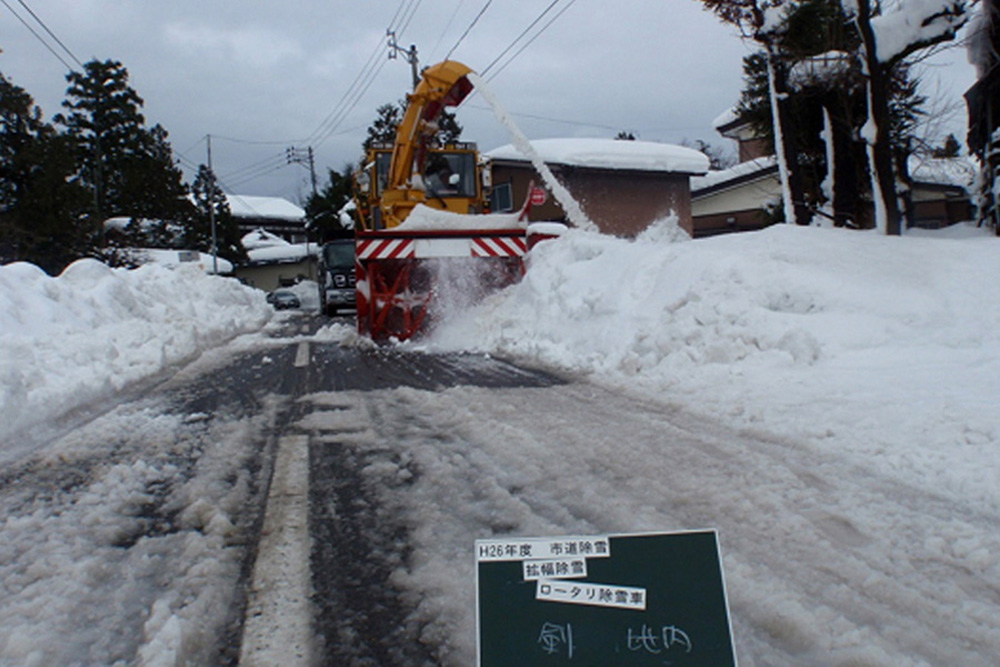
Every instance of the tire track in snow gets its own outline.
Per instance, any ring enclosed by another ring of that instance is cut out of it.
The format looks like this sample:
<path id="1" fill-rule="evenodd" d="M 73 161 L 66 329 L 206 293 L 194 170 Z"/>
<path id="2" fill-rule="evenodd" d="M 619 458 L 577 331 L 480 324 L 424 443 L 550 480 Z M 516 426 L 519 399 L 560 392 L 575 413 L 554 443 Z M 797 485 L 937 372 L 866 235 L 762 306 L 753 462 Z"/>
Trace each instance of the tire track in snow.
<path id="1" fill-rule="evenodd" d="M 403 389 L 366 396 L 373 415 L 368 456 L 380 464 L 379 504 L 402 517 L 414 552 L 395 579 L 410 586 L 418 600 L 410 622 L 424 624 L 424 634 L 439 638 L 444 664 L 462 664 L 473 658 L 471 548 L 474 539 L 503 533 L 529 535 L 719 528 L 741 664 L 792 664 L 860 661 L 875 664 L 943 664 L 988 665 L 1000 649 L 996 612 L 1000 587 L 1000 521 L 975 506 L 864 467 L 863 463 L 811 446 L 732 433 L 649 402 L 618 396 L 584 383 L 551 389 L 487 390 L 467 387 L 436 392 Z M 404 470 L 414 476 L 408 485 L 388 483 Z M 443 580 L 440 572 L 449 567 L 453 577 Z"/>

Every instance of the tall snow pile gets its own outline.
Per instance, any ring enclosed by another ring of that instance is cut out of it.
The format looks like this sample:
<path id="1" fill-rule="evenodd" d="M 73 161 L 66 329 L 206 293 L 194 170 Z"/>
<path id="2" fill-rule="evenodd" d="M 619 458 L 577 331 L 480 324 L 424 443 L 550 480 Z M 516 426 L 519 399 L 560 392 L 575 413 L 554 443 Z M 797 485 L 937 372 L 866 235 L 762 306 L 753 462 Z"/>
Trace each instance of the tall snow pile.
<path id="1" fill-rule="evenodd" d="M 9 439 L 12 434 L 54 418 L 75 407 L 107 397 L 132 382 L 157 373 L 244 332 L 260 329 L 273 312 L 261 293 L 234 280 L 206 275 L 196 268 L 147 265 L 135 270 L 112 269 L 94 260 L 84 259 L 72 264 L 55 279 L 31 264 L 19 263 L 0 266 L 0 410 L 0 443 Z"/>
<path id="2" fill-rule="evenodd" d="M 994 400 L 1000 395 L 1000 285 L 990 277 L 1000 275 L 1000 244 L 980 230 L 962 224 L 934 237 L 887 237 L 872 233 L 778 225 L 764 231 L 682 243 L 666 243 L 645 239 L 630 242 L 577 231 L 534 248 L 524 281 L 443 325 L 428 344 L 435 349 L 474 349 L 526 359 L 589 375 L 594 381 L 684 407 L 711 420 L 858 453 L 859 458 L 904 468 L 921 478 L 1000 507 L 995 491 L 1000 465 L 994 451 L 1000 435 Z"/>

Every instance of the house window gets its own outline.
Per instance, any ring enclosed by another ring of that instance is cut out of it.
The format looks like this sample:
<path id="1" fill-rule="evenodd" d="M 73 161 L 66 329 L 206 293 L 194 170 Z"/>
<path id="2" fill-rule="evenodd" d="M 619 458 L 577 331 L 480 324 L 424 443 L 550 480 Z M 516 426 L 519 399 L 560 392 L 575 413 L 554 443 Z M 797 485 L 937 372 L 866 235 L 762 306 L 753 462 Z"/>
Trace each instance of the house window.
<path id="1" fill-rule="evenodd" d="M 513 211 L 511 183 L 505 183 L 494 186 L 490 196 L 491 202 L 491 211 L 499 213 Z"/>

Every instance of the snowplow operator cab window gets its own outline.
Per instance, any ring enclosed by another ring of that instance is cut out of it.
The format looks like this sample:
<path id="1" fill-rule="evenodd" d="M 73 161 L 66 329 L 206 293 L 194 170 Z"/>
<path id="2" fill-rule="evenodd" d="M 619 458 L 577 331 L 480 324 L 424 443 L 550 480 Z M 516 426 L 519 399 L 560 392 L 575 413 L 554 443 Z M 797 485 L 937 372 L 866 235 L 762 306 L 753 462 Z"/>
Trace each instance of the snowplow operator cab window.
<path id="1" fill-rule="evenodd" d="M 425 171 L 425 183 L 431 196 L 448 197 L 472 197 L 476 196 L 475 169 L 475 156 L 471 153 L 455 153 L 449 154 L 439 153 L 431 156 L 428 160 L 428 165 Z"/>

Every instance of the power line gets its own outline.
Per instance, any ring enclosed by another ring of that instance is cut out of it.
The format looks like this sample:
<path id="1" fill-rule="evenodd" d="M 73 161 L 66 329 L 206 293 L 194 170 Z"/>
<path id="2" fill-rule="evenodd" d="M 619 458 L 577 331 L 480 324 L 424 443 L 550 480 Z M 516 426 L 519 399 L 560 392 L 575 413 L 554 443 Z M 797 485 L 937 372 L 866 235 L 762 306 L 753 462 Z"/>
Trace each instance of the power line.
<path id="1" fill-rule="evenodd" d="M 558 4 L 561 0 L 553 0 L 518 36 L 488 65 L 482 70 L 481 75 L 485 76 L 494 65 L 499 61 L 513 48 L 515 44 L 523 38 L 554 6 Z"/>
<path id="2" fill-rule="evenodd" d="M 397 29 L 398 37 L 401 37 L 406 30 L 409 26 L 415 14 L 423 0 L 416 0 L 411 4 L 412 8 L 408 16 L 402 26 Z"/>
<path id="3" fill-rule="evenodd" d="M 569 0 L 569 3 L 551 19 L 526 43 L 493 74 L 487 80 L 487 82 L 491 81 L 497 76 L 508 66 L 543 33 L 571 7 L 575 4 L 577 0 Z"/>
<path id="4" fill-rule="evenodd" d="M 68 71 L 72 72 L 73 68 L 23 17 L 19 15 L 9 3 L 5 0 L 0 1 L 29 31 L 55 58 L 59 60 Z"/>
<path id="5" fill-rule="evenodd" d="M 441 44 L 445 36 L 451 27 L 459 11 L 464 4 L 466 0 L 460 0 L 448 21 L 442 31 L 433 48 L 430 52 L 432 56 L 436 53 Z"/>
<path id="6" fill-rule="evenodd" d="M 35 20 L 56 42 L 71 58 L 83 70 L 84 65 L 62 41 L 30 7 L 26 4 L 25 0 L 18 0 L 19 3 Z"/>
<path id="7" fill-rule="evenodd" d="M 252 180 L 259 173 L 267 172 L 271 171 L 274 167 L 286 165 L 284 152 L 276 155 L 272 155 L 268 157 L 251 164 L 227 173 L 223 175 L 229 179 L 243 179 Z"/>
<path id="8" fill-rule="evenodd" d="M 516 117 L 577 126 L 604 129 L 616 131 L 622 129 L 619 127 L 588 122 L 557 118 L 525 113 L 512 112 L 508 111 L 509 115 Z M 468 108 L 480 111 L 486 111 L 493 112 L 491 107 L 475 105 L 469 104 Z"/>
<path id="9" fill-rule="evenodd" d="M 445 56 L 445 60 L 449 60 L 452 54 L 470 32 L 492 3 L 493 0 L 488 0 L 452 48 Z"/>
<path id="10" fill-rule="evenodd" d="M 235 181 L 230 181 L 226 184 L 230 191 L 235 191 L 235 187 L 239 186 L 280 170 L 288 167 L 283 155 L 281 164 L 277 164 L 269 168 L 258 171 L 236 179 Z M 232 178 L 232 175 L 225 177 L 228 179 Z M 221 182 L 221 179 L 216 179 Z"/>
<path id="11" fill-rule="evenodd" d="M 348 116 L 356 107 L 372 85 L 385 65 L 386 61 L 377 59 L 384 47 L 384 43 L 380 40 L 367 62 L 331 112 L 314 132 L 303 142 L 318 147 L 333 135 Z M 423 0 L 403 0 L 387 29 L 387 35 L 394 34 L 401 36 L 408 27 Z"/>

